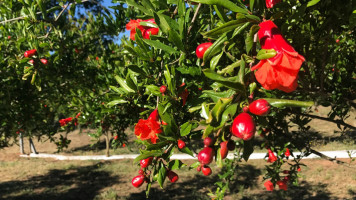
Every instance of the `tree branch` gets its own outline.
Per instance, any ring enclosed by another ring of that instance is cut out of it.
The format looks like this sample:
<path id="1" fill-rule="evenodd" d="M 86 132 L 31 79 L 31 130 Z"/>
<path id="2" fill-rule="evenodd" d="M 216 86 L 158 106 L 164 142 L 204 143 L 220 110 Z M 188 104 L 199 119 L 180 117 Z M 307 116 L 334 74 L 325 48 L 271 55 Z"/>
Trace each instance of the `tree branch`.
<path id="1" fill-rule="evenodd" d="M 314 115 L 307 114 L 303 113 L 294 113 L 290 112 L 288 113 L 296 114 L 308 117 L 322 120 L 327 121 L 334 123 L 339 124 L 345 127 L 356 130 L 356 127 L 352 126 L 353 125 L 348 124 L 341 120 L 334 120 L 327 118 Z"/>
<path id="2" fill-rule="evenodd" d="M 310 152 L 316 155 L 317 155 L 323 159 L 328 160 L 337 164 L 339 164 L 347 167 L 354 168 L 356 167 L 349 165 L 348 163 L 335 159 L 337 158 L 332 158 L 323 154 L 322 153 L 317 151 L 313 149 L 310 149 Z"/>

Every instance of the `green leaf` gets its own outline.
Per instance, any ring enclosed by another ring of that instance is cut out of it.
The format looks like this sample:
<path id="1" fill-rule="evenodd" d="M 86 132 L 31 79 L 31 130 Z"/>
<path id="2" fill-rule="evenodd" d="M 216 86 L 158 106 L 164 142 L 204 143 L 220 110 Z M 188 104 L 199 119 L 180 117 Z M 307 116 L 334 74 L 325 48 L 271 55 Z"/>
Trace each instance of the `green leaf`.
<path id="1" fill-rule="evenodd" d="M 246 52 L 249 53 L 253 46 L 254 40 L 254 35 L 258 32 L 259 28 L 259 26 L 257 25 L 253 25 L 250 29 L 250 31 L 247 36 L 245 40 L 246 48 Z"/>
<path id="2" fill-rule="evenodd" d="M 224 43 L 227 39 L 227 37 L 225 34 L 222 36 L 217 40 L 208 48 L 204 54 L 204 55 L 203 59 L 204 63 L 208 62 L 213 56 L 222 51 L 222 46 L 223 48 Z"/>
<path id="3" fill-rule="evenodd" d="M 221 117 L 221 120 L 220 125 L 224 125 L 225 122 L 231 117 L 231 118 L 235 115 L 237 111 L 238 105 L 237 103 L 233 104 L 232 104 L 227 107 L 223 113 Z"/>
<path id="4" fill-rule="evenodd" d="M 191 150 L 187 147 L 182 148 L 184 149 L 179 149 L 179 151 L 180 151 L 187 154 L 192 156 L 193 158 L 194 156 L 194 155 Z"/>
<path id="5" fill-rule="evenodd" d="M 201 117 L 202 117 L 207 120 L 209 117 L 209 106 L 205 103 L 207 102 L 203 102 L 201 105 Z"/>
<path id="6" fill-rule="evenodd" d="M 158 86 L 152 85 L 148 85 L 146 86 L 146 90 L 145 94 L 152 94 L 156 96 L 161 96 L 160 89 Z"/>
<path id="7" fill-rule="evenodd" d="M 169 30 L 168 39 L 170 41 L 177 47 L 182 51 L 186 50 L 184 48 L 184 46 L 182 40 L 177 32 L 173 30 Z"/>
<path id="8" fill-rule="evenodd" d="M 161 165 L 158 173 L 158 177 L 157 181 L 162 189 L 163 189 L 163 185 L 166 178 L 166 174 L 167 172 L 165 167 L 162 163 Z"/>
<path id="9" fill-rule="evenodd" d="M 247 162 L 250 156 L 253 152 L 254 151 L 253 144 L 253 139 L 246 141 L 244 141 L 244 145 L 243 156 L 242 154 L 243 159 Z"/>
<path id="10" fill-rule="evenodd" d="M 167 140 L 165 141 L 159 142 L 155 144 L 151 144 L 146 147 L 146 150 L 156 150 L 160 149 L 165 146 L 171 143 L 172 142 Z M 159 133 L 158 135 L 160 135 Z"/>
<path id="11" fill-rule="evenodd" d="M 232 2 L 228 0 L 190 0 L 193 2 L 205 4 L 210 5 L 218 5 L 224 7 L 229 10 L 239 13 L 248 14 L 248 12 L 245 7 L 245 9 L 238 6 Z"/>
<path id="12" fill-rule="evenodd" d="M 217 73 L 217 74 L 221 75 L 228 74 L 233 74 L 231 73 L 235 70 L 234 69 L 240 66 L 240 62 L 242 61 L 239 60 L 233 63 L 234 64 L 229 65 L 223 69 L 222 70 L 218 70 Z"/>
<path id="13" fill-rule="evenodd" d="M 210 110 L 209 117 L 206 121 L 206 123 L 208 123 L 212 125 L 213 126 L 219 124 L 220 124 L 221 116 L 223 112 L 224 111 L 226 106 L 232 101 L 232 98 L 222 98 L 218 100 L 218 101 L 211 111 Z"/>
<path id="14" fill-rule="evenodd" d="M 216 165 L 220 168 L 224 167 L 223 166 L 223 161 L 221 157 L 221 153 L 220 152 L 221 148 L 218 148 L 216 156 Z"/>
<path id="15" fill-rule="evenodd" d="M 171 47 L 160 42 L 156 40 L 150 40 L 147 39 L 143 40 L 145 43 L 157 49 L 160 49 L 165 51 L 170 54 L 176 53 L 180 53 L 178 51 Z"/>
<path id="16" fill-rule="evenodd" d="M 219 92 L 212 90 L 203 90 L 203 95 L 200 96 L 202 97 L 210 97 L 215 103 L 221 98 L 228 98 L 235 94 L 235 91 L 230 89 L 231 90 L 225 90 L 221 92 Z"/>
<path id="17" fill-rule="evenodd" d="M 189 134 L 192 128 L 192 124 L 189 122 L 184 123 L 182 126 L 181 124 L 180 130 L 180 134 L 181 136 L 185 136 Z"/>
<path id="18" fill-rule="evenodd" d="M 151 15 L 152 17 L 152 13 L 153 14 L 151 10 L 146 8 L 143 6 L 138 4 L 133 0 L 126 0 L 126 2 L 128 5 L 138 9 L 147 15 Z"/>
<path id="19" fill-rule="evenodd" d="M 220 59 L 223 54 L 223 52 L 221 52 L 221 53 L 213 57 L 210 61 L 210 69 L 215 70 L 216 67 Z"/>
<path id="20" fill-rule="evenodd" d="M 116 99 L 112 101 L 111 100 L 108 104 L 107 102 L 107 106 L 111 107 L 116 105 L 119 104 L 123 104 L 129 102 L 123 99 Z"/>
<path id="21" fill-rule="evenodd" d="M 236 28 L 241 26 L 245 24 L 247 21 L 246 17 L 243 15 L 238 15 L 237 19 L 236 20 L 232 20 L 218 27 L 211 30 L 210 31 L 203 34 L 204 36 L 211 37 L 217 36 L 222 34 L 227 33 L 236 29 Z"/>
<path id="22" fill-rule="evenodd" d="M 203 134 L 202 138 L 203 136 L 203 139 L 207 137 L 214 131 L 214 127 L 209 124 L 204 130 Z"/>
<path id="23" fill-rule="evenodd" d="M 188 166 L 181 161 L 179 160 L 171 160 L 168 164 L 168 166 L 167 164 L 168 169 L 173 170 L 180 169 L 185 166 Z"/>
<path id="24" fill-rule="evenodd" d="M 261 49 L 258 53 L 256 58 L 260 60 L 267 59 L 274 57 L 277 53 L 274 49 Z"/>
<path id="25" fill-rule="evenodd" d="M 149 151 L 145 152 L 142 154 L 136 157 L 133 162 L 136 163 L 143 159 L 145 159 L 149 157 L 155 157 L 160 156 L 164 153 L 160 150 L 151 150 L 153 151 Z"/>
<path id="26" fill-rule="evenodd" d="M 225 12 L 224 11 L 224 10 L 221 6 L 215 5 L 213 6 L 216 13 L 222 22 L 224 23 L 228 21 L 230 20 L 228 19 Z"/>
<path id="27" fill-rule="evenodd" d="M 134 93 L 135 91 L 127 85 L 125 80 L 122 78 L 116 75 L 115 78 L 120 85 L 126 92 L 130 93 Z"/>
<path id="28" fill-rule="evenodd" d="M 314 102 L 312 101 L 302 101 L 292 100 L 280 99 L 264 98 L 271 106 L 279 108 L 288 107 L 310 107 L 314 105 Z"/>
<path id="29" fill-rule="evenodd" d="M 150 22 L 141 21 L 139 24 L 142 26 L 154 28 L 158 28 L 158 25 Z"/>
<path id="30" fill-rule="evenodd" d="M 307 7 L 309 7 L 313 6 L 318 3 L 319 3 L 320 0 L 312 0 L 308 2 Z"/>
<path id="31" fill-rule="evenodd" d="M 146 72 L 142 69 L 136 65 L 130 65 L 126 67 L 128 68 L 128 69 L 138 74 L 142 75 L 147 76 Z"/>
<path id="32" fill-rule="evenodd" d="M 219 75 L 213 71 L 209 69 L 202 70 L 206 77 L 207 77 L 225 86 L 236 90 L 242 94 L 244 94 L 245 90 L 244 85 L 243 85 L 237 80 L 234 77 L 230 78 L 226 78 L 222 76 Z"/>
<path id="33" fill-rule="evenodd" d="M 193 169 L 196 168 L 202 164 L 198 161 L 194 163 L 189 166 L 189 169 Z"/>

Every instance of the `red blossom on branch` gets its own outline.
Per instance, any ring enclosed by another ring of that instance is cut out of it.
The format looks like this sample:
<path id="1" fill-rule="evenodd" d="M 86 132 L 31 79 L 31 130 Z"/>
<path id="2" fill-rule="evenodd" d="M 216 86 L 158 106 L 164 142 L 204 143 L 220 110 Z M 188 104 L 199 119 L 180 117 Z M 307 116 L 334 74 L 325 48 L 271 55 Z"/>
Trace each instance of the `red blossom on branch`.
<path id="1" fill-rule="evenodd" d="M 130 30 L 130 38 L 131 40 L 135 40 L 136 28 L 138 28 L 141 32 L 142 35 L 144 39 L 150 39 L 150 35 L 157 35 L 159 31 L 159 29 L 158 28 L 154 28 L 140 25 L 140 22 L 148 22 L 156 24 L 154 20 L 155 19 L 149 19 L 145 20 L 139 19 L 135 19 L 137 20 L 129 20 L 131 21 L 127 24 L 126 25 L 126 30 Z"/>
<path id="2" fill-rule="evenodd" d="M 70 122 L 72 121 L 72 117 L 68 117 L 70 118 L 61 119 L 59 120 L 60 126 L 65 126 Z"/>
<path id="3" fill-rule="evenodd" d="M 299 55 L 289 43 L 285 39 L 277 27 L 272 21 L 268 20 L 259 24 L 260 28 L 258 32 L 258 36 L 261 44 L 262 49 L 274 49 L 277 53 L 277 55 L 271 58 L 261 60 L 258 64 L 251 68 L 251 71 L 257 70 L 255 74 L 257 80 L 265 89 L 270 90 L 277 89 L 281 90 L 285 92 L 291 92 L 295 90 L 298 86 L 297 81 L 298 77 L 298 73 L 302 64 L 305 60 L 303 56 Z"/>
<path id="4" fill-rule="evenodd" d="M 160 126 L 158 111 L 156 110 L 154 110 L 150 115 L 148 119 L 147 120 L 141 119 L 138 122 L 135 127 L 135 128 L 134 132 L 137 137 L 142 140 L 146 140 L 150 139 L 151 143 L 155 144 L 156 143 L 158 138 L 156 134 L 158 134 L 162 133 L 162 130 Z"/>

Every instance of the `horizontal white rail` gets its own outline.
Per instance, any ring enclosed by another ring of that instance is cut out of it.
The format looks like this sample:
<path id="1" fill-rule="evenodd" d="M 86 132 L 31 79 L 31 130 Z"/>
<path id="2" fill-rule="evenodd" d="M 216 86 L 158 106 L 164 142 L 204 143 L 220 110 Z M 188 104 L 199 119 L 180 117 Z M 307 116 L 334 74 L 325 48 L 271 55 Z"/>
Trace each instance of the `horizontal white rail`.
<path id="1" fill-rule="evenodd" d="M 137 154 L 132 154 L 114 155 L 107 157 L 104 155 L 97 155 L 75 156 L 69 156 L 53 154 L 43 154 L 45 153 L 35 154 L 32 153 L 28 155 L 20 155 L 20 157 L 24 157 L 29 158 L 27 157 L 36 158 L 52 158 L 58 160 L 111 160 L 130 159 L 134 159 L 139 155 Z M 334 158 L 350 158 L 349 153 L 345 150 L 341 151 L 326 151 L 320 152 L 323 154 L 329 157 Z M 185 154 L 176 154 L 172 155 L 171 159 L 182 159 L 180 160 L 197 159 L 196 155 L 193 157 L 189 155 Z M 267 157 L 267 153 L 252 153 L 249 159 L 266 159 Z M 312 154 L 308 156 L 303 158 L 304 159 L 309 159 L 318 158 L 320 157 L 314 154 Z M 356 157 L 356 150 L 349 150 L 350 154 L 351 152 L 351 157 Z M 228 153 L 228 158 L 233 158 L 233 154 L 231 152 L 229 155 Z M 300 155 L 300 152 L 296 152 L 292 154 L 295 156 Z"/>

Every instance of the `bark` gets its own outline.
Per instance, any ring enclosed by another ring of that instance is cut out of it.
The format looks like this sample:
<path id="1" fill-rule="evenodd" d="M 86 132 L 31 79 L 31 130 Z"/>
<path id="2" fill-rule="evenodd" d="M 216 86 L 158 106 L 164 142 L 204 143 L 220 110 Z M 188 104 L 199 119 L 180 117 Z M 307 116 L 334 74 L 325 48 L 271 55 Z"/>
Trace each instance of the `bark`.
<path id="1" fill-rule="evenodd" d="M 31 138 L 29 138 L 30 149 L 32 153 L 38 154 L 38 153 L 35 148 L 34 144 Z"/>
<path id="2" fill-rule="evenodd" d="M 21 131 L 19 134 L 19 140 L 20 152 L 21 154 L 25 154 L 24 151 L 23 137 L 23 133 Z"/>
<path id="3" fill-rule="evenodd" d="M 109 157 L 110 156 L 109 152 L 110 146 L 109 135 L 107 131 L 106 133 L 104 133 L 105 138 L 106 142 L 106 156 Z"/>

